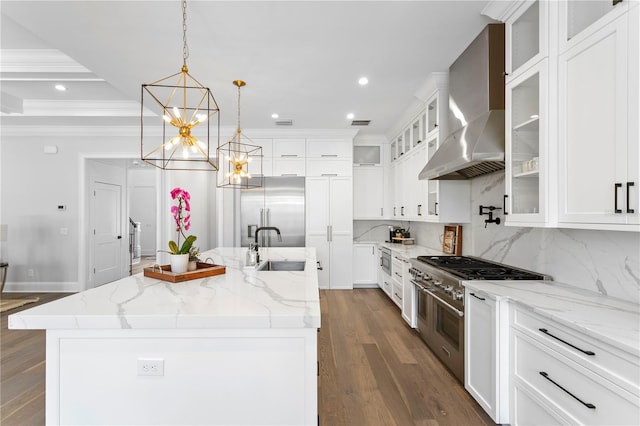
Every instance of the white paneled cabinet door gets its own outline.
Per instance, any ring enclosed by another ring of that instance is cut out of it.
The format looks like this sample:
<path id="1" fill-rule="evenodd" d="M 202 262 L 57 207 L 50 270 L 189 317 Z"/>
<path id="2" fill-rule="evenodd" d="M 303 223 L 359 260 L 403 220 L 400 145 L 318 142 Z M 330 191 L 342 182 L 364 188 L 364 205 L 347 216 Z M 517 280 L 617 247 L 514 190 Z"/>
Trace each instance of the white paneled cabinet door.
<path id="1" fill-rule="evenodd" d="M 355 220 L 364 219 L 382 219 L 384 216 L 384 171 L 382 166 L 353 166 L 353 183 L 354 187 L 353 196 L 353 215 Z"/>
<path id="2" fill-rule="evenodd" d="M 377 284 L 378 280 L 378 264 L 376 252 L 376 245 L 372 243 L 353 243 L 353 279 L 354 287 L 357 285 L 364 287 L 370 287 Z"/>
<path id="3" fill-rule="evenodd" d="M 342 288 L 352 288 L 352 250 L 353 240 L 352 179 L 348 177 L 307 177 L 306 182 L 306 194 L 307 244 L 317 248 L 321 268 L 318 272 L 319 287 L 327 289 Z"/>
<path id="4" fill-rule="evenodd" d="M 560 206 L 559 221 L 565 223 L 612 224 L 623 224 L 627 222 L 626 210 L 630 206 L 626 197 L 627 186 L 627 133 L 628 111 L 627 16 L 622 16 L 564 52 L 559 59 L 559 105 L 560 109 L 559 124 L 559 171 L 560 187 L 559 202 Z"/>
<path id="5" fill-rule="evenodd" d="M 330 232 L 331 254 L 331 288 L 349 289 L 353 288 L 352 269 L 353 229 L 353 190 L 351 177 L 329 177 L 330 193 L 329 201 L 331 224 Z"/>
<path id="6" fill-rule="evenodd" d="M 465 388 L 491 417 L 496 421 L 496 363 L 496 335 L 495 331 L 496 315 L 496 305 L 495 300 L 491 300 L 487 295 L 471 289 L 466 289 L 465 324 Z"/>

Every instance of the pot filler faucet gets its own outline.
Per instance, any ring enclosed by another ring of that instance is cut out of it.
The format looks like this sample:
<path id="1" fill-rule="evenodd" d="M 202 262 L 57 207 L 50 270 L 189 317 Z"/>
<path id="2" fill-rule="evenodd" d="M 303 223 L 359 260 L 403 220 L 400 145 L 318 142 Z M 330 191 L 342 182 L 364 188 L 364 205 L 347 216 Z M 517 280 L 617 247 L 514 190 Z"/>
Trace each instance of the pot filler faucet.
<path id="1" fill-rule="evenodd" d="M 276 227 L 272 227 L 271 226 L 267 227 L 258 227 L 255 231 L 255 243 L 254 245 L 256 253 L 256 263 L 260 263 L 258 248 L 258 233 L 261 231 L 272 230 L 276 232 L 278 237 L 278 241 L 282 241 L 282 238 L 280 230 Z"/>

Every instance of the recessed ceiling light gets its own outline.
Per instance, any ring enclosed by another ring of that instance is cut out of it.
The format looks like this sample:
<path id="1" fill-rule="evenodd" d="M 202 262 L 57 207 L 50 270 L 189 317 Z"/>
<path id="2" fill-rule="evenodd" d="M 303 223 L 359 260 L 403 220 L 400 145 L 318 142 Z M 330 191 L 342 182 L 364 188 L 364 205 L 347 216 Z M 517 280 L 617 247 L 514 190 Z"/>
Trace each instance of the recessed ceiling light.
<path id="1" fill-rule="evenodd" d="M 64 85 L 60 84 L 56 84 L 55 87 L 56 90 L 61 91 L 66 91 L 67 89 Z"/>
<path id="2" fill-rule="evenodd" d="M 351 119 L 350 120 L 354 118 L 356 116 L 352 113 L 348 113 L 350 114 L 347 114 L 347 119 Z"/>
<path id="3" fill-rule="evenodd" d="M 368 83 L 368 78 L 364 77 L 361 77 L 358 81 L 359 84 L 362 85 L 367 85 Z"/>
<path id="4" fill-rule="evenodd" d="M 278 117 L 280 116 L 276 113 L 274 113 L 270 116 L 274 119 L 280 118 Z"/>

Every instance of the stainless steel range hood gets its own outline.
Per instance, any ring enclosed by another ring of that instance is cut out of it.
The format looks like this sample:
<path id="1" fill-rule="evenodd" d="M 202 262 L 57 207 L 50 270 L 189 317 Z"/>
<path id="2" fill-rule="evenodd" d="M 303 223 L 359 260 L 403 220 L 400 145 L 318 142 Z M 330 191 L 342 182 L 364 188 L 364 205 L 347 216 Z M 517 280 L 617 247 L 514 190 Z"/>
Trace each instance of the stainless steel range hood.
<path id="1" fill-rule="evenodd" d="M 455 129 L 440 146 L 419 174 L 419 179 L 466 179 L 504 169 L 505 151 L 504 80 L 504 24 L 489 24 L 449 68 L 449 127 Z"/>

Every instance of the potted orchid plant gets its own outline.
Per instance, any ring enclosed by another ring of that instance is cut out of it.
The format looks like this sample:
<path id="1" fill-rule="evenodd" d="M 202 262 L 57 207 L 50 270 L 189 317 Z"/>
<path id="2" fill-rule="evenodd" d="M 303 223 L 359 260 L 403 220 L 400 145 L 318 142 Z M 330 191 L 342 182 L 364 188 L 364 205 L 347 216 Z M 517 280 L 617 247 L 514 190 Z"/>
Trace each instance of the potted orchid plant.
<path id="1" fill-rule="evenodd" d="M 176 187 L 170 193 L 172 199 L 177 201 L 177 205 L 171 206 L 171 211 L 176 227 L 177 237 L 176 241 L 170 240 L 168 245 L 171 256 L 171 268 L 172 272 L 182 273 L 187 271 L 190 254 L 194 242 L 196 241 L 197 237 L 193 235 L 185 235 L 185 231 L 189 231 L 190 227 L 190 195 L 186 190 Z M 185 239 L 181 246 L 180 244 L 181 237 Z"/>

